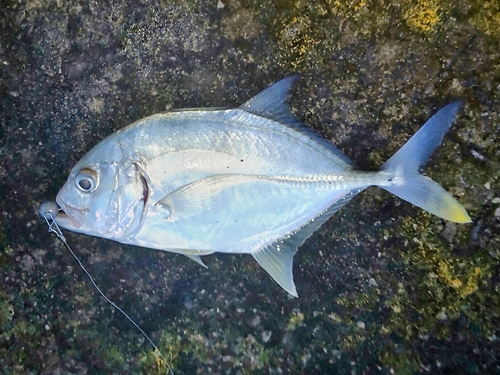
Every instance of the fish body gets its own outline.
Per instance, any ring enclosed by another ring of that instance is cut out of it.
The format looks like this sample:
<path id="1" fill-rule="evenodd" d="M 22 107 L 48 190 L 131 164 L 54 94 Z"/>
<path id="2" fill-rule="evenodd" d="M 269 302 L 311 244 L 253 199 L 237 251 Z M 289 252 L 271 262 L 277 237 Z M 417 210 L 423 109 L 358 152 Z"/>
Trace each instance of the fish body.
<path id="1" fill-rule="evenodd" d="M 418 169 L 441 141 L 458 109 L 458 103 L 450 104 L 433 117 L 408 143 L 376 172 L 357 171 L 352 162 L 332 144 L 309 131 L 287 108 L 285 101 L 294 76 L 278 82 L 236 109 L 223 110 L 199 109 L 161 113 L 140 120 L 110 135 L 88 152 L 74 167 L 56 199 L 64 213 L 56 217 L 57 223 L 63 228 L 128 244 L 183 254 L 202 264 L 200 256 L 217 252 L 251 254 L 285 290 L 297 297 L 292 274 L 292 260 L 297 248 L 332 215 L 359 192 L 371 185 L 379 186 L 429 211 L 449 220 L 466 223 L 470 219 L 462 206 L 436 183 L 418 173 Z"/>

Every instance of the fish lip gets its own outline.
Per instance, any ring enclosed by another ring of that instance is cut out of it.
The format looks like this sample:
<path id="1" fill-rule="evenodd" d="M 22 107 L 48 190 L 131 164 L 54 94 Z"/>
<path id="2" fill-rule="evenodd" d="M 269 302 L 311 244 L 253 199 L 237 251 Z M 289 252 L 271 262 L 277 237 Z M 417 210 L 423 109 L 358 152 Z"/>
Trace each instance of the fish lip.
<path id="1" fill-rule="evenodd" d="M 85 222 L 85 217 L 88 211 L 87 209 L 82 210 L 72 206 L 64 202 L 57 196 L 56 199 L 57 204 L 58 204 L 63 212 L 59 212 L 55 219 L 57 224 L 67 229 L 73 228 L 77 229 L 82 227 Z"/>
<path id="2" fill-rule="evenodd" d="M 77 228 L 74 224 L 79 225 L 73 220 L 71 220 L 69 216 L 63 211 L 62 211 L 58 213 L 58 214 L 54 219 L 59 226 L 63 228 L 71 230 L 71 229 L 75 229 Z"/>

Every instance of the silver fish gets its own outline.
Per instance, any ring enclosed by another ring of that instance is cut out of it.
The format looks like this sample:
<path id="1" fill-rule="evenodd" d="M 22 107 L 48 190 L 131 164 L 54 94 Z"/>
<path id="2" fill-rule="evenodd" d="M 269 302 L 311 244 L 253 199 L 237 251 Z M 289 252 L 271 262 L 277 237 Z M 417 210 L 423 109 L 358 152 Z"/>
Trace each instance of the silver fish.
<path id="1" fill-rule="evenodd" d="M 462 206 L 438 184 L 417 172 L 442 140 L 459 108 L 459 103 L 449 104 L 432 117 L 411 139 L 376 172 L 357 171 L 351 161 L 329 142 L 314 134 L 291 113 L 285 103 L 289 89 L 296 77 L 291 77 L 279 81 L 236 109 L 201 109 L 176 111 L 152 115 L 115 132 L 96 145 L 74 166 L 65 184 L 59 192 L 56 201 L 64 212 L 56 216 L 57 223 L 68 230 L 144 247 L 183 254 L 203 265 L 200 256 L 215 253 L 249 253 L 290 295 L 297 296 L 292 273 L 293 256 L 306 239 L 346 203 L 366 187 L 376 185 L 444 219 L 461 223 L 470 222 L 470 218 Z"/>

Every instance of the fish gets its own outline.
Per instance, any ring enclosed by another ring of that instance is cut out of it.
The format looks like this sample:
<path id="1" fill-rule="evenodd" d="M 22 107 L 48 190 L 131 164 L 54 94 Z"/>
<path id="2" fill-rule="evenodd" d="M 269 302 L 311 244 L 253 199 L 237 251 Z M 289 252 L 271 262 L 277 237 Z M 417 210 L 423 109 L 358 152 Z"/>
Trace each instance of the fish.
<path id="1" fill-rule="evenodd" d="M 284 290 L 293 296 L 298 296 L 293 277 L 293 258 L 299 247 L 336 212 L 367 187 L 377 186 L 445 220 L 466 224 L 472 220 L 460 203 L 434 180 L 421 174 L 420 170 L 450 127 L 461 105 L 458 101 L 446 105 L 429 120 L 390 158 L 376 171 L 362 171 L 332 143 L 314 132 L 292 114 L 286 103 L 289 90 L 298 77 L 292 76 L 278 81 L 236 109 L 202 108 L 158 113 L 137 121 L 107 136 L 83 156 L 72 169 L 66 182 L 57 194 L 56 201 L 62 211 L 55 218 L 58 225 L 68 230 L 111 240 L 130 245 L 182 254 L 204 266 L 201 256 L 217 253 L 250 254 Z"/>

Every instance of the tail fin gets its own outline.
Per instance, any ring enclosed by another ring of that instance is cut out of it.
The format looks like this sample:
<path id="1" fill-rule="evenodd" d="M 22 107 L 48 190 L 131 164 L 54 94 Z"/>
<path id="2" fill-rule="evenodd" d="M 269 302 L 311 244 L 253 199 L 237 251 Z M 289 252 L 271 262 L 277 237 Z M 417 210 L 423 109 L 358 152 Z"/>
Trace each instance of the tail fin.
<path id="1" fill-rule="evenodd" d="M 382 165 L 381 170 L 393 171 L 396 175 L 396 180 L 393 185 L 381 187 L 395 195 L 435 215 L 454 222 L 463 223 L 472 221 L 460 203 L 442 188 L 438 183 L 418 172 L 419 168 L 424 165 L 431 154 L 440 143 L 455 117 L 460 106 L 460 102 L 454 102 L 441 109 L 399 150 L 386 162 Z"/>

